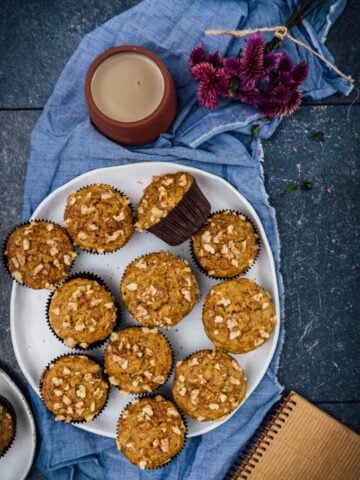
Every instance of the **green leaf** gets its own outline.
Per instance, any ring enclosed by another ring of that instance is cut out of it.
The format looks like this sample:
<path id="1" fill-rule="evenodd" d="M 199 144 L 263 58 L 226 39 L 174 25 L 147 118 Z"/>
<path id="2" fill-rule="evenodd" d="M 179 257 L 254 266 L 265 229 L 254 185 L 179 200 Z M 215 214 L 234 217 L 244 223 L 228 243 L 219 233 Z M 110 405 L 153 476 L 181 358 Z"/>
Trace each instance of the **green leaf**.
<path id="1" fill-rule="evenodd" d="M 287 194 L 296 191 L 298 189 L 298 185 L 297 182 L 290 182 L 286 187 L 283 193 L 283 194 Z"/>
<path id="2" fill-rule="evenodd" d="M 251 127 L 251 132 L 252 138 L 257 138 L 259 134 L 260 130 L 260 125 L 256 124 Z"/>
<path id="3" fill-rule="evenodd" d="M 312 186 L 312 181 L 311 179 L 307 179 L 302 182 L 301 188 L 305 190 L 311 190 L 313 185 Z"/>
<path id="4" fill-rule="evenodd" d="M 230 89 L 232 96 L 235 96 L 237 92 L 239 85 L 240 82 L 238 78 L 236 77 L 232 77 L 230 81 Z"/>
<path id="5" fill-rule="evenodd" d="M 313 141 L 320 142 L 324 142 L 325 138 L 325 136 L 324 132 L 320 131 L 315 131 L 311 133 L 311 138 Z"/>
<path id="6" fill-rule="evenodd" d="M 259 120 L 264 122 L 268 122 L 271 121 L 271 118 L 266 116 L 264 116 L 259 119 Z"/>
<path id="7" fill-rule="evenodd" d="M 237 54 L 237 57 L 240 58 L 242 54 L 242 49 L 240 48 Z"/>

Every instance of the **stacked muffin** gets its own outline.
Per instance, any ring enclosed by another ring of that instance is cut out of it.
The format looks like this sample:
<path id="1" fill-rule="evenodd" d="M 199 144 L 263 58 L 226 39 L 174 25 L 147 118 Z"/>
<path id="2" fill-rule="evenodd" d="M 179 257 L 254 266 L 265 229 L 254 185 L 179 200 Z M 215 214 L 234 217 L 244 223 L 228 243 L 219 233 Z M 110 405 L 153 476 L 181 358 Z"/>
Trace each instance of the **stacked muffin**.
<path id="1" fill-rule="evenodd" d="M 155 176 L 138 203 L 135 227 L 141 232 L 149 231 L 171 245 L 177 245 L 191 238 L 191 251 L 195 265 L 207 276 L 224 281 L 212 287 L 205 298 L 202 317 L 204 329 L 215 348 L 195 352 L 177 364 L 172 385 L 172 396 L 176 404 L 160 395 L 148 395 L 167 382 L 172 371 L 174 354 L 171 345 L 159 328 L 170 329 L 179 324 L 196 305 L 200 291 L 196 277 L 188 262 L 167 251 L 152 252 L 132 260 L 124 271 L 120 286 L 120 295 L 131 316 L 139 325 L 115 331 L 120 314 L 115 297 L 99 276 L 85 272 L 68 277 L 76 255 L 73 245 L 93 254 L 112 253 L 125 246 L 134 232 L 134 221 L 129 198 L 110 185 L 98 184 L 86 186 L 70 194 L 67 199 L 64 217 L 65 228 L 47 221 L 34 221 L 18 227 L 8 237 L 5 248 L 5 258 L 8 270 L 15 280 L 29 288 L 53 290 L 47 305 L 47 322 L 55 336 L 69 348 L 84 349 L 96 348 L 108 339 L 103 358 L 104 367 L 88 356 L 76 354 L 64 355 L 52 361 L 45 369 L 39 382 L 43 401 L 58 422 L 91 422 L 106 406 L 110 385 L 114 385 L 122 395 L 142 395 L 123 409 L 118 422 L 116 444 L 130 462 L 142 469 L 158 468 L 170 462 L 183 448 L 186 437 L 186 426 L 181 411 L 196 421 L 220 421 L 233 412 L 245 398 L 247 378 L 241 366 L 229 353 L 246 353 L 259 347 L 270 338 L 276 323 L 275 309 L 270 294 L 252 280 L 242 277 L 254 264 L 260 252 L 259 237 L 251 221 L 240 212 L 222 211 L 210 215 L 210 205 L 191 174 L 183 172 Z"/>

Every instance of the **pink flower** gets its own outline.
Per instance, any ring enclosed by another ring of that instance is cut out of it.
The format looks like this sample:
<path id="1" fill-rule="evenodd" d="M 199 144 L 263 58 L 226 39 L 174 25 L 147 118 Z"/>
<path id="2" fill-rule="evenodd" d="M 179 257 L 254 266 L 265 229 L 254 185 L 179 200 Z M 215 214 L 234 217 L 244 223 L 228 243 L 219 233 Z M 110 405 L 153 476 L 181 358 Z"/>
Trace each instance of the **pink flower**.
<path id="1" fill-rule="evenodd" d="M 192 67 L 191 71 L 195 79 L 199 81 L 197 94 L 200 101 L 207 109 L 213 109 L 217 107 L 219 97 L 223 97 L 228 96 L 228 81 L 223 68 L 217 68 L 209 62 L 202 62 Z"/>
<path id="2" fill-rule="evenodd" d="M 220 56 L 218 51 L 212 54 L 207 55 L 205 49 L 204 45 L 205 44 L 201 43 L 191 51 L 189 58 L 189 67 L 192 72 L 192 68 L 200 63 L 207 62 L 216 67 L 222 67 L 223 61 Z"/>
<path id="3" fill-rule="evenodd" d="M 301 94 L 299 87 L 304 81 L 307 75 L 307 65 L 303 62 L 296 65 L 285 52 L 265 52 L 265 45 L 262 35 L 258 32 L 249 37 L 243 52 L 239 56 L 222 59 L 218 52 L 207 55 L 203 43 L 191 51 L 189 62 L 189 67 L 192 74 L 199 83 L 197 93 L 199 100 L 206 108 L 213 109 L 217 107 L 221 97 L 232 97 L 255 107 L 262 114 L 270 117 L 291 115 L 299 106 L 301 102 Z"/>

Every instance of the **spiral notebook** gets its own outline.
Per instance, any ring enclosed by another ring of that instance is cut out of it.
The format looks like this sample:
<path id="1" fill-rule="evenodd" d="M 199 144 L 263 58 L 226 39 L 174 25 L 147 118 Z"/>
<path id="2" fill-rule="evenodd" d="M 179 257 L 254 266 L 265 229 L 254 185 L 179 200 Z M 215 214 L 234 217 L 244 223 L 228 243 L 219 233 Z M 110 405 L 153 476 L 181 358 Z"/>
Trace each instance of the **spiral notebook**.
<path id="1" fill-rule="evenodd" d="M 290 392 L 275 408 L 263 427 L 256 436 L 255 441 L 248 447 L 237 465 L 233 466 L 225 479 L 230 480 L 360 480 L 360 436 L 349 429 L 294 392 Z"/>

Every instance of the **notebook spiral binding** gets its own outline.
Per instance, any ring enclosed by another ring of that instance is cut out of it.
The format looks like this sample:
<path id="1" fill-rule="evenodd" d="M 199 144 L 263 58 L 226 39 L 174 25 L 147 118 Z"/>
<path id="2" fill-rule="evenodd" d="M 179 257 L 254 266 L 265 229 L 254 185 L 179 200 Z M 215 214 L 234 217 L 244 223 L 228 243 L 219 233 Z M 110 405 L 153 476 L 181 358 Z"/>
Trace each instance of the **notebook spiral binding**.
<path id="1" fill-rule="evenodd" d="M 236 461 L 227 474 L 224 480 L 249 480 L 252 472 L 271 443 L 279 432 L 286 420 L 290 415 L 296 403 L 292 398 L 292 392 L 290 394 L 282 398 L 270 411 L 265 417 L 261 425 L 255 433 L 251 440 L 241 451 Z"/>

